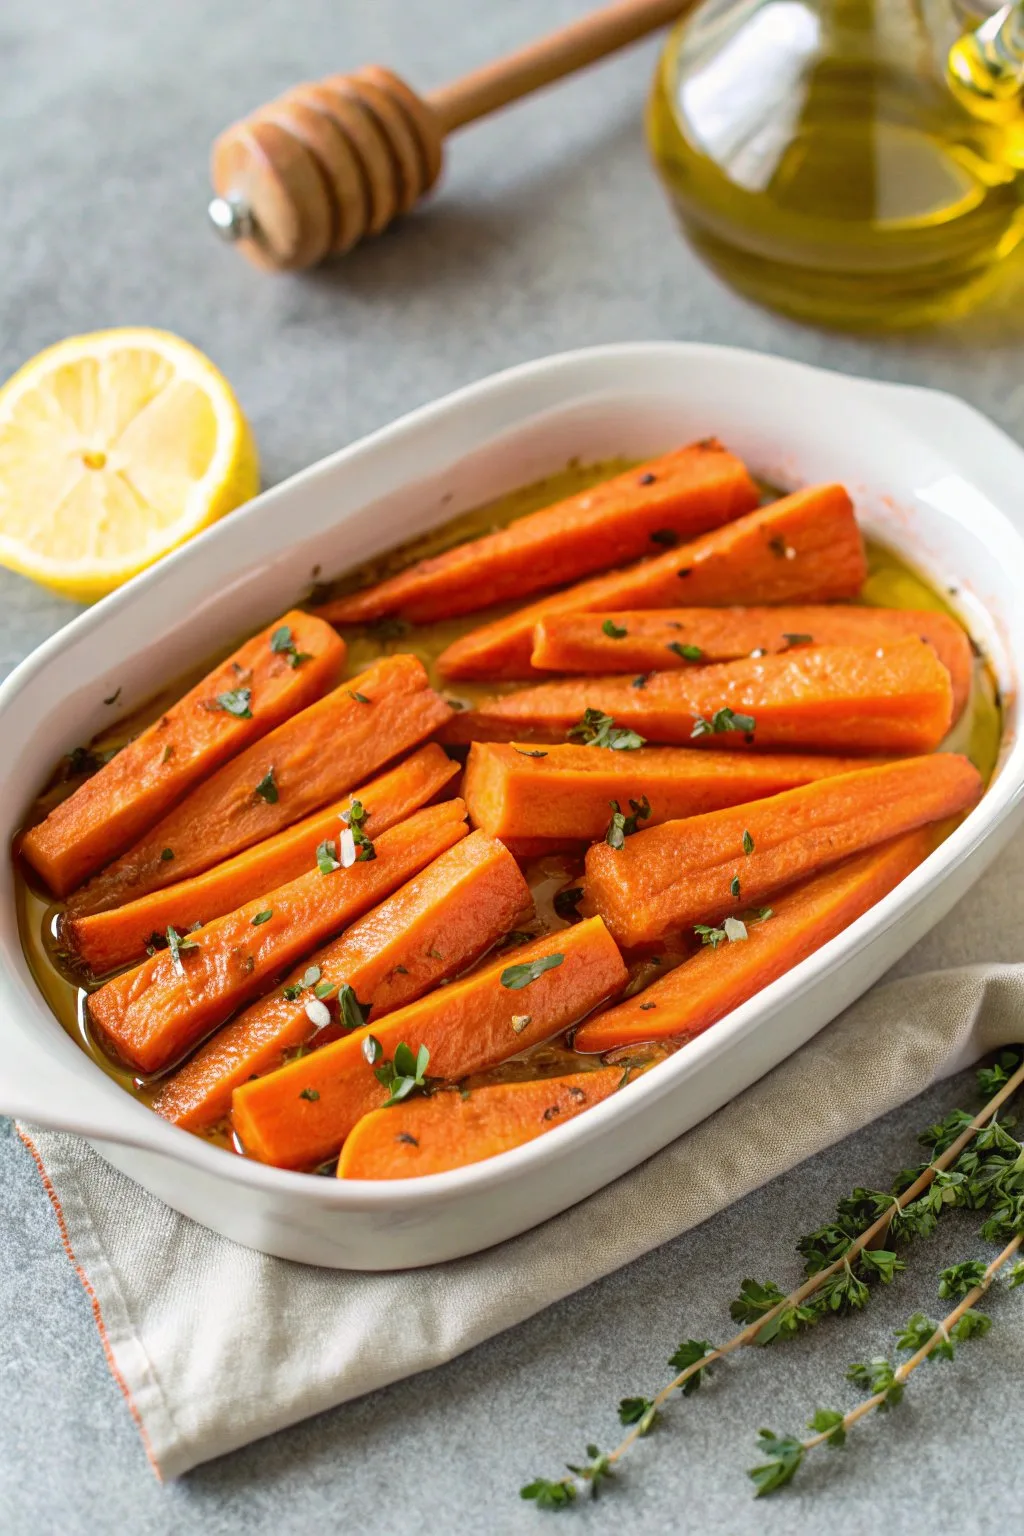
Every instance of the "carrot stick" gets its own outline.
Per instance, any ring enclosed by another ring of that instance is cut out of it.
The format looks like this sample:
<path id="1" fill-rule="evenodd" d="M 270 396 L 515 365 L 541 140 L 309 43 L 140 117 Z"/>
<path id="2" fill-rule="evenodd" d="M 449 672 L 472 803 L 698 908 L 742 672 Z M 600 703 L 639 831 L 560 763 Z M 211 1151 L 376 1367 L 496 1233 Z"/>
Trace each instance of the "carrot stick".
<path id="1" fill-rule="evenodd" d="M 531 663 L 536 670 L 587 674 L 638 673 L 685 668 L 747 657 L 754 653 L 781 653 L 800 645 L 884 645 L 912 635 L 928 641 L 951 674 L 954 698 L 954 719 L 959 718 L 968 699 L 973 669 L 971 647 L 966 631 L 949 615 L 935 610 L 878 609 L 851 605 L 814 605 L 797 607 L 700 608 L 554 615 L 536 625 Z"/>
<path id="2" fill-rule="evenodd" d="M 68 907 L 73 918 L 106 910 L 201 873 L 237 853 L 277 833 L 353 788 L 376 770 L 426 737 L 452 713 L 450 709 L 430 687 L 422 663 L 414 656 L 398 655 L 381 659 L 230 762 L 195 790 L 148 834 L 72 899 Z"/>
<path id="3" fill-rule="evenodd" d="M 333 623 L 363 623 L 396 614 L 415 623 L 453 617 L 559 585 L 583 575 L 640 557 L 668 539 L 675 541 L 717 526 L 757 506 L 758 491 L 741 462 L 712 439 L 672 452 L 513 522 L 510 526 L 421 561 L 397 575 L 370 588 L 327 604 L 318 613 Z"/>
<path id="4" fill-rule="evenodd" d="M 266 1163 L 297 1169 L 315 1166 L 335 1153 L 361 1116 L 382 1105 L 389 1092 L 379 1081 L 364 1049 L 371 1034 L 379 1042 L 382 1060 L 391 1060 L 399 1043 L 429 1050 L 429 1075 L 454 1080 L 496 1064 L 563 1031 L 623 988 L 627 973 L 615 943 L 600 919 L 591 919 L 507 953 L 498 961 L 363 1028 L 268 1076 L 234 1089 L 231 1121 L 248 1154 Z M 526 985 L 509 986 L 527 974 L 530 967 L 537 973 Z M 536 963 L 549 962 L 543 971 Z"/>
<path id="5" fill-rule="evenodd" d="M 706 923 L 756 907 L 783 887 L 893 837 L 972 808 L 984 791 L 980 775 L 966 757 L 939 753 L 869 768 L 804 786 L 739 807 L 672 822 L 627 838 L 621 850 L 596 842 L 586 856 L 588 901 L 599 911 L 621 944 L 649 943 L 696 923 Z"/>
<path id="6" fill-rule="evenodd" d="M 576 1050 L 603 1052 L 619 1046 L 670 1037 L 690 1040 L 832 939 L 891 890 L 933 850 L 936 840 L 934 827 L 909 832 L 802 883 L 774 900 L 772 916 L 765 921 L 745 923 L 747 938 L 710 945 L 640 993 L 586 1022 L 575 1036 Z"/>
<path id="7" fill-rule="evenodd" d="M 430 801 L 458 773 L 458 766 L 434 743 L 418 750 L 384 775 L 270 838 L 199 875 L 151 893 L 125 905 L 79 918 L 64 918 L 60 926 L 61 941 L 71 956 L 98 977 L 144 957 L 154 934 L 162 936 L 170 925 L 181 931 L 208 922 L 292 880 L 316 865 L 318 848 L 327 839 L 336 850 L 345 815 L 356 800 L 365 814 L 360 829 L 371 840 Z"/>
<path id="8" fill-rule="evenodd" d="M 470 748 L 462 790 L 472 824 L 507 842 L 518 856 L 531 856 L 549 849 L 537 839 L 571 844 L 602 839 L 608 829 L 613 799 L 628 816 L 631 801 L 649 805 L 649 813 L 638 820 L 645 829 L 670 819 L 691 816 L 769 796 L 794 787 L 864 767 L 864 759 L 790 754 L 747 754 L 712 751 L 697 753 L 670 747 L 653 747 L 632 751 L 607 751 L 573 744 L 549 746 L 539 757 L 532 745 L 476 743 Z"/>
<path id="9" fill-rule="evenodd" d="M 443 652 L 437 664 L 445 677 L 487 680 L 530 677 L 534 626 L 556 614 L 666 608 L 681 604 L 719 607 L 746 603 L 769 604 L 820 602 L 856 597 L 867 574 L 863 545 L 850 500 L 842 486 L 826 485 L 800 491 L 742 517 L 679 548 L 620 571 L 614 571 L 556 593 L 464 635 Z"/>
<path id="10" fill-rule="evenodd" d="M 560 741 L 580 723 L 587 709 L 612 718 L 616 726 L 632 730 L 645 740 L 682 746 L 792 748 L 812 751 L 892 754 L 931 751 L 949 730 L 952 714 L 951 677 L 930 646 L 912 637 L 884 647 L 802 647 L 784 654 L 739 660 L 690 670 L 649 674 L 641 688 L 622 678 L 566 679 L 483 700 L 477 707 L 455 715 L 440 734 L 443 741 Z"/>
<path id="11" fill-rule="evenodd" d="M 623 1068 L 612 1067 L 552 1078 L 507 1083 L 473 1090 L 465 1097 L 452 1091 L 405 1101 L 363 1116 L 345 1142 L 338 1165 L 338 1177 L 361 1179 L 393 1179 L 425 1176 L 478 1162 L 529 1142 L 612 1095 L 623 1080 Z"/>
<path id="12" fill-rule="evenodd" d="M 25 833 L 20 845 L 23 855 L 56 896 L 63 897 L 146 832 L 176 802 L 229 759 L 317 699 L 338 678 L 345 656 L 345 646 L 323 620 L 294 610 L 252 638 L 48 814 L 45 820 Z M 290 649 L 273 646 L 274 637 L 286 633 Z"/>
<path id="13" fill-rule="evenodd" d="M 272 1071 L 312 1043 L 317 1049 L 339 1037 L 345 1027 L 337 993 L 346 984 L 374 1021 L 419 997 L 443 980 L 465 969 L 532 910 L 532 896 L 513 859 L 502 844 L 477 831 L 439 857 L 423 871 L 345 931 L 342 936 L 301 963 L 283 985 L 223 1027 L 191 1059 L 161 1086 L 152 1107 L 179 1126 L 196 1132 L 227 1116 L 234 1087 Z"/>
<path id="14" fill-rule="evenodd" d="M 147 1074 L 165 1070 L 240 1008 L 267 989 L 281 972 L 361 915 L 466 834 L 464 802 L 455 799 L 421 811 L 385 833 L 374 843 L 376 858 L 323 874 L 317 869 L 189 934 L 141 965 L 114 978 L 88 998 L 88 1013 L 100 1039 L 129 1065 Z"/>

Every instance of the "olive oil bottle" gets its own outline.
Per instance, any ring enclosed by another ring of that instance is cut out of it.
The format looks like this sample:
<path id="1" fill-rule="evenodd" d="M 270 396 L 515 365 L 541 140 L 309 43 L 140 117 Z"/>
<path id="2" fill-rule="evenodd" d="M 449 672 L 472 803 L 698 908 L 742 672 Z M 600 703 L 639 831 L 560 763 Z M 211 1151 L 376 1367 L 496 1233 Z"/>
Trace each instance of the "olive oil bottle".
<path id="1" fill-rule="evenodd" d="M 1024 236 L 1024 0 L 997 9 L 983 0 L 706 0 L 671 33 L 658 68 L 647 115 L 650 149 L 689 239 L 720 273 L 750 297 L 800 318 L 845 327 L 913 325 L 947 319 L 965 311 L 993 286 L 1002 262 Z"/>

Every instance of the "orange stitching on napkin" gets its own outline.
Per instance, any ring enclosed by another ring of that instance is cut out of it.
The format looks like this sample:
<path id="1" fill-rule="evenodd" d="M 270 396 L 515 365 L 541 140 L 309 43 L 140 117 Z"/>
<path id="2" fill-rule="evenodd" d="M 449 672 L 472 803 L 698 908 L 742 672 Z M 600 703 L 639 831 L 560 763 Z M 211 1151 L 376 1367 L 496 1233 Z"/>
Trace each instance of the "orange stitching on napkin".
<path id="1" fill-rule="evenodd" d="M 108 1367 L 123 1395 L 141 1438 L 148 1461 L 157 1479 L 163 1483 L 162 1472 L 150 1444 L 146 1429 L 128 1386 L 117 1366 L 109 1340 L 98 1299 L 87 1275 L 76 1259 L 69 1237 L 60 1201 L 37 1148 L 31 1138 L 20 1125 L 15 1125 L 18 1135 L 33 1159 L 45 1190 L 53 1206 L 63 1247 L 82 1285 L 90 1304 Z"/>

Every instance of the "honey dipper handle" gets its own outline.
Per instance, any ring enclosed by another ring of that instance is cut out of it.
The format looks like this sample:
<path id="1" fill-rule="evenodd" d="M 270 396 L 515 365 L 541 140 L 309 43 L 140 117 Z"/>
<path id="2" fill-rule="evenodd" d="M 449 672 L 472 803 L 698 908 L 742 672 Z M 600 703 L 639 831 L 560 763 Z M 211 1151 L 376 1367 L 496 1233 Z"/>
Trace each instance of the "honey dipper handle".
<path id="1" fill-rule="evenodd" d="M 498 61 L 494 61 L 431 93 L 426 98 L 445 134 L 482 117 L 596 61 L 672 21 L 688 9 L 693 0 L 619 0 L 594 12 Z"/>

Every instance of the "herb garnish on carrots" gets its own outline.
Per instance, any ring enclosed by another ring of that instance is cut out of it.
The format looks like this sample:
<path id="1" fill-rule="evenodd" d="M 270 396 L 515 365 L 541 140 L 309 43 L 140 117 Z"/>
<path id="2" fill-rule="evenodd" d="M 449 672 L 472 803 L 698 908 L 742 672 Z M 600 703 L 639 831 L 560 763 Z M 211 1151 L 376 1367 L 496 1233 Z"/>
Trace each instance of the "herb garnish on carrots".
<path id="1" fill-rule="evenodd" d="M 613 619 L 609 618 L 602 623 L 602 630 L 605 635 L 613 639 L 622 639 L 626 637 L 628 633 L 628 628 L 616 625 Z"/>
<path id="2" fill-rule="evenodd" d="M 536 980 L 546 972 L 561 965 L 564 959 L 564 954 L 556 953 L 540 957 L 528 963 L 518 964 L 506 968 L 501 972 L 500 985 L 511 990 L 520 990 Z"/>
<path id="3" fill-rule="evenodd" d="M 213 702 L 208 708 L 222 711 L 240 719 L 252 719 L 252 713 L 251 709 L 252 691 L 250 687 L 243 687 L 218 694 Z"/>
<path id="4" fill-rule="evenodd" d="M 691 732 L 691 738 L 697 738 L 712 734 L 721 734 L 733 731 L 739 731 L 749 735 L 756 730 L 755 717 L 735 712 L 726 706 L 713 713 L 709 721 L 705 716 L 696 716 Z"/>
<path id="5" fill-rule="evenodd" d="M 616 726 L 612 717 L 597 709 L 587 708 L 579 721 L 567 731 L 568 740 L 578 740 L 586 745 L 617 750 L 636 750 L 645 745 L 645 739 L 632 729 Z"/>
<path id="6" fill-rule="evenodd" d="M 389 1090 L 389 1096 L 380 1107 L 387 1108 L 399 1103 L 415 1091 L 426 1086 L 425 1072 L 429 1062 L 430 1053 L 426 1045 L 420 1045 L 416 1053 L 405 1043 L 399 1043 L 395 1048 L 392 1062 L 385 1060 L 375 1067 L 374 1074 L 378 1081 Z"/>
<path id="7" fill-rule="evenodd" d="M 309 653 L 298 652 L 290 626 L 284 625 L 274 631 L 270 639 L 271 650 L 276 654 L 280 654 L 285 656 L 290 667 L 296 669 L 311 658 Z"/>
<path id="8" fill-rule="evenodd" d="M 269 804 L 276 804 L 279 799 L 278 789 L 274 776 L 274 768 L 270 767 L 265 775 L 255 787 L 254 794 Z"/>
<path id="9" fill-rule="evenodd" d="M 605 837 L 605 842 L 614 849 L 622 849 L 626 837 L 637 831 L 639 822 L 650 817 L 651 805 L 645 794 L 639 801 L 630 798 L 629 802 L 631 814 L 627 816 L 621 809 L 618 800 L 610 801 L 613 812 Z"/>

